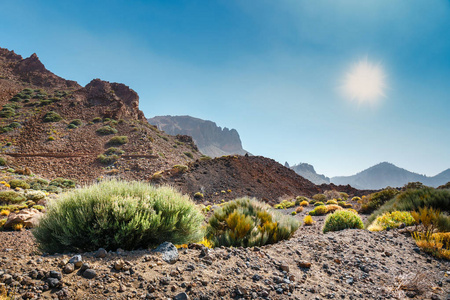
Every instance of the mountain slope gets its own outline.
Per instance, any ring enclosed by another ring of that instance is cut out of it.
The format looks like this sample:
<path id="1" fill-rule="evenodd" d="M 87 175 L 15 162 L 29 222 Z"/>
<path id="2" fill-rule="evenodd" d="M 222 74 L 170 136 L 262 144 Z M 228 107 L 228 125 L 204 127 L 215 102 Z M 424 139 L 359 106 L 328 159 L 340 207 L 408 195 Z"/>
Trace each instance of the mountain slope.
<path id="1" fill-rule="evenodd" d="M 348 184 L 359 189 L 381 189 L 388 186 L 395 187 L 401 187 L 410 182 L 421 182 L 426 185 L 436 187 L 444 184 L 450 181 L 450 169 L 447 170 L 433 177 L 429 177 L 411 172 L 387 162 L 383 162 L 354 175 L 350 176 L 331 177 L 331 182 L 335 184 Z"/>
<path id="2" fill-rule="evenodd" d="M 189 116 L 157 116 L 152 118 L 148 119 L 149 123 L 155 125 L 160 129 L 171 135 L 175 135 L 179 134 L 191 136 L 201 152 L 206 155 L 213 157 L 218 157 L 224 155 L 231 155 L 233 154 L 244 155 L 248 152 L 242 148 L 242 144 L 238 132 L 234 129 L 222 128 L 218 126 L 214 122 L 200 119 Z"/>
<path id="3" fill-rule="evenodd" d="M 113 175 L 129 179 L 144 179 L 155 172 L 168 168 L 176 164 L 185 164 L 201 156 L 191 139 L 185 136 L 173 137 L 161 132 L 147 122 L 145 116 L 139 109 L 139 97 L 137 93 L 124 84 L 107 82 L 96 78 L 83 88 L 74 81 L 66 80 L 48 71 L 35 54 L 25 59 L 11 51 L 0 47 L 0 135 L 1 155 L 7 159 L 9 166 L 15 169 L 29 168 L 32 172 L 47 178 L 63 177 L 76 179 L 80 182 L 89 182 L 101 176 Z M 111 156 L 101 162 L 97 157 L 113 146 L 124 153 L 116 158 Z M 128 142 L 121 144 L 114 144 L 109 141 L 115 136 L 125 136 Z M 98 133 L 101 128 L 108 128 L 111 132 Z M 49 113 L 54 117 L 48 119 Z"/>
<path id="4" fill-rule="evenodd" d="M 175 168 L 156 175 L 153 180 L 157 182 L 167 183 L 179 187 L 183 193 L 193 196 L 197 192 L 202 192 L 205 201 L 211 203 L 220 203 L 222 199 L 229 200 L 245 196 L 255 197 L 271 204 L 278 203 L 280 197 L 293 197 L 301 195 L 310 197 L 315 194 L 334 189 L 353 195 L 360 196 L 368 192 L 357 190 L 349 186 L 322 185 L 318 186 L 297 174 L 291 169 L 285 167 L 274 160 L 260 156 L 225 156 L 208 160 L 199 160 L 189 164 L 187 170 L 181 172 Z"/>

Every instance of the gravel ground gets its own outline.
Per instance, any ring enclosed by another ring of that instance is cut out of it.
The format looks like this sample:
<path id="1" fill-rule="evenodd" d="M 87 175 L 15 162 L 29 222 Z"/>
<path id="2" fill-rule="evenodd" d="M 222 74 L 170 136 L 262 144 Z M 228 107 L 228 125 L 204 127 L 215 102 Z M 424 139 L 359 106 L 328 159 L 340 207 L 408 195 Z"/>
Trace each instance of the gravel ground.
<path id="1" fill-rule="evenodd" d="M 313 217 L 317 221 L 313 226 L 300 228 L 290 240 L 273 245 L 251 248 L 225 248 L 207 249 L 195 244 L 186 249 L 178 249 L 179 259 L 173 264 L 167 263 L 157 254 L 148 250 L 107 252 L 103 258 L 96 257 L 95 253 L 80 253 L 83 266 L 71 272 L 68 262 L 76 253 L 45 256 L 38 251 L 30 231 L 12 232 L 0 232 L 0 284 L 24 299 L 232 299 L 409 299 L 450 299 L 450 262 L 436 259 L 420 251 L 410 236 L 396 230 L 374 233 L 363 230 L 347 230 L 325 234 L 321 233 L 324 217 Z M 306 211 L 296 217 L 302 219 Z"/>

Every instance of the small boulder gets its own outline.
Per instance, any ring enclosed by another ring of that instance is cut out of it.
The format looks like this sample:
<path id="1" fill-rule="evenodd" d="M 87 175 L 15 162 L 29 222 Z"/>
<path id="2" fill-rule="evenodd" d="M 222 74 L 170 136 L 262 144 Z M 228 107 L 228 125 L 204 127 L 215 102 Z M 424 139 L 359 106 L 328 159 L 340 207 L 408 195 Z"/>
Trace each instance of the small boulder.
<path id="1" fill-rule="evenodd" d="M 88 269 L 83 272 L 82 276 L 87 279 L 92 279 L 96 277 L 96 271 L 93 269 Z"/>
<path id="2" fill-rule="evenodd" d="M 77 268 L 81 267 L 83 263 L 81 255 L 76 255 L 72 257 L 69 261 L 69 263 L 70 263 L 74 264 L 75 268 Z"/>
<path id="3" fill-rule="evenodd" d="M 105 258 L 107 254 L 107 251 L 103 248 L 99 248 L 95 254 L 95 257 L 98 258 Z"/>
<path id="4" fill-rule="evenodd" d="M 168 242 L 165 242 L 161 244 L 153 251 L 163 254 L 162 255 L 161 259 L 170 264 L 174 264 L 178 259 L 179 255 L 178 250 L 172 243 Z"/>
<path id="5" fill-rule="evenodd" d="M 17 213 L 12 213 L 9 215 L 4 227 L 6 229 L 12 228 L 14 224 L 23 224 L 24 227 L 29 228 L 33 228 L 37 226 L 39 222 L 39 220 L 42 216 L 44 214 L 35 209 L 31 208 L 27 209 L 23 209 Z"/>
<path id="6" fill-rule="evenodd" d="M 173 297 L 173 300 L 186 300 L 190 299 L 188 295 L 184 292 L 180 293 Z"/>
<path id="7" fill-rule="evenodd" d="M 73 263 L 69 263 L 65 265 L 63 271 L 65 272 L 63 273 L 69 274 L 73 272 L 75 268 L 74 264 Z"/>

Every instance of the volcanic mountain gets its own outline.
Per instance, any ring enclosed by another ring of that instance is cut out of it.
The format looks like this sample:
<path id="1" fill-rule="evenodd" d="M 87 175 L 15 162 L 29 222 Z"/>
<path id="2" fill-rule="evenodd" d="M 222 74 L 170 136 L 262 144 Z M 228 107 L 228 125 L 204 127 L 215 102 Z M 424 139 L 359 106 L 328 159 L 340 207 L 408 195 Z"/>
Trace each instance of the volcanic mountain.
<path id="1" fill-rule="evenodd" d="M 144 179 L 155 172 L 179 164 L 185 164 L 198 158 L 200 154 L 189 136 L 169 136 L 148 123 L 142 111 L 139 110 L 139 97 L 137 93 L 124 84 L 107 82 L 99 79 L 94 79 L 84 87 L 73 81 L 63 79 L 46 69 L 36 54 L 24 59 L 12 51 L 0 47 L 0 130 L 1 156 L 5 157 L 9 167 L 19 170 L 26 168 L 37 174 L 47 178 L 62 177 L 76 179 L 80 182 L 89 182 L 101 176 L 113 175 L 128 179 Z"/>
<path id="2" fill-rule="evenodd" d="M 331 177 L 331 182 L 335 184 L 348 184 L 356 188 L 363 189 L 381 189 L 388 186 L 395 187 L 401 187 L 410 182 L 420 182 L 428 186 L 437 187 L 450 181 L 450 168 L 432 177 L 430 177 L 411 172 L 387 162 L 383 162 L 354 175 L 350 176 Z"/>

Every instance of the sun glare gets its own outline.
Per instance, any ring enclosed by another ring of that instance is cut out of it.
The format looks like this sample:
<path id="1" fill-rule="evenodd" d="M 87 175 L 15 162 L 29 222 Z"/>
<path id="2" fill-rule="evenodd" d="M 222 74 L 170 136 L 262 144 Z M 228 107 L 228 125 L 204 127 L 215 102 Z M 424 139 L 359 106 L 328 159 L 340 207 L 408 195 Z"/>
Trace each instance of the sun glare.
<path id="1" fill-rule="evenodd" d="M 360 104 L 367 103 L 371 103 L 373 104 L 385 96 L 384 92 L 386 88 L 385 77 L 386 79 L 382 66 L 379 64 L 370 63 L 367 59 L 363 59 L 354 65 L 350 71 L 346 74 L 343 87 L 342 88 L 345 96 L 351 100 L 357 101 Z"/>

